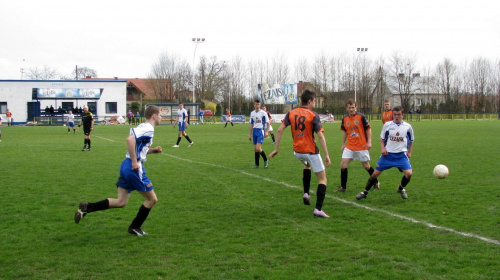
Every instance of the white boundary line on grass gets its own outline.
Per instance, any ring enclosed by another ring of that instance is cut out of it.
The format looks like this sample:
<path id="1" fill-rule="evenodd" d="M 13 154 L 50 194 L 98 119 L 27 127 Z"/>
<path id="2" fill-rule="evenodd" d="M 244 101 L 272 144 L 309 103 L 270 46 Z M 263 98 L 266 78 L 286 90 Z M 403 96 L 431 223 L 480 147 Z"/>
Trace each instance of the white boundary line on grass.
<path id="1" fill-rule="evenodd" d="M 384 210 L 371 207 L 354 202 L 339 198 L 334 196 L 326 195 L 326 197 L 336 200 L 343 203 L 366 209 L 366 210 L 383 213 L 392 217 L 412 222 L 412 223 L 421 224 L 430 228 L 432 228 L 450 232 L 454 234 L 466 237 L 473 238 L 489 243 L 497 245 L 500 245 L 500 240 L 496 240 L 484 237 L 476 234 L 458 231 L 451 228 L 444 227 L 440 226 L 424 221 L 420 221 L 412 218 L 397 214 Z M 237 169 L 214 164 L 210 163 L 195 161 L 165 153 L 161 154 L 178 160 L 186 161 L 190 163 L 207 165 L 212 167 L 221 168 L 233 171 L 249 176 L 253 177 L 273 183 L 279 184 L 291 188 L 298 189 L 302 189 L 302 187 L 297 186 L 274 180 L 254 174 L 250 173 Z M 114 142 L 119 142 L 114 140 L 113 140 L 102 137 L 96 136 L 99 138 L 109 141 Z"/>
<path id="2" fill-rule="evenodd" d="M 463 232 L 458 231 L 451 228 L 444 227 L 432 224 L 428 222 L 416 220 L 416 219 L 397 214 L 384 210 L 375 208 L 360 204 L 355 202 L 342 199 L 334 196 L 326 195 L 326 197 L 331 198 L 340 202 L 358 207 L 363 208 L 370 211 L 379 212 L 390 216 L 396 218 L 412 222 L 412 223 L 421 224 L 431 228 L 437 229 L 450 232 L 454 234 L 472 238 L 479 239 L 479 240 L 497 245 L 500 245 L 500 240 L 495 240 L 471 233 Z M 280 184 L 289 188 L 302 189 L 302 187 L 300 187 L 271 179 L 237 169 L 232 168 L 204 162 L 200 162 L 187 159 L 164 153 L 163 154 L 178 160 L 182 160 L 191 163 L 207 165 L 212 166 L 218 168 L 228 169 L 229 170 L 238 172 L 244 175 L 252 176 L 253 177 L 273 183 Z"/>

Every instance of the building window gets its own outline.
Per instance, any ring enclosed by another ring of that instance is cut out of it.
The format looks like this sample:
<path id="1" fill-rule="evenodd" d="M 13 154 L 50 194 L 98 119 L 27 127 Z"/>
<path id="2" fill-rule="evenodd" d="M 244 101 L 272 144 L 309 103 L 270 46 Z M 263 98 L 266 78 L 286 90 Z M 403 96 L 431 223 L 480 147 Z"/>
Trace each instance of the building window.
<path id="1" fill-rule="evenodd" d="M 117 112 L 117 102 L 106 102 L 106 114 L 116 114 Z"/>
<path id="2" fill-rule="evenodd" d="M 73 102 L 62 102 L 62 108 L 64 112 L 73 111 Z"/>
<path id="3" fill-rule="evenodd" d="M 0 114 L 5 114 L 7 111 L 7 102 L 0 102 Z"/>
<path id="4" fill-rule="evenodd" d="M 422 98 L 417 98 L 417 106 L 421 106 L 422 104 Z"/>

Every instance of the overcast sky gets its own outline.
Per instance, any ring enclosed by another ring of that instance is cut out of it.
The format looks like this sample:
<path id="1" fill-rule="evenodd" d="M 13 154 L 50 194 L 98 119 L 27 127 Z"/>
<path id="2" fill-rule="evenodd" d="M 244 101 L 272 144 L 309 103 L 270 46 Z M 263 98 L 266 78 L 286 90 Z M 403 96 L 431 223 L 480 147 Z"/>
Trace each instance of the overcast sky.
<path id="1" fill-rule="evenodd" d="M 76 66 L 92 68 L 97 71 L 99 77 L 146 78 L 153 64 L 163 52 L 178 54 L 192 63 L 195 44 L 190 39 L 194 37 L 205 37 L 206 42 L 198 46 L 196 55 L 215 56 L 226 61 L 237 55 L 246 60 L 271 58 L 281 51 L 289 58 L 292 67 L 298 58 L 312 58 L 322 53 L 333 55 L 343 53 L 355 55 L 357 46 L 370 48 L 366 56 L 373 59 L 383 56 L 387 58 L 395 51 L 416 55 L 420 66 L 434 65 L 446 57 L 457 63 L 480 57 L 496 60 L 500 58 L 500 5 L 497 0 L 451 1 L 429 0 L 414 1 L 400 0 L 311 0 L 307 1 L 285 0 L 176 0 L 144 0 L 140 1 L 120 0 L 88 0 L 84 1 L 40 0 L 5 0 L 0 2 L 0 79 L 21 79 L 20 69 L 48 66 L 67 76 Z"/>

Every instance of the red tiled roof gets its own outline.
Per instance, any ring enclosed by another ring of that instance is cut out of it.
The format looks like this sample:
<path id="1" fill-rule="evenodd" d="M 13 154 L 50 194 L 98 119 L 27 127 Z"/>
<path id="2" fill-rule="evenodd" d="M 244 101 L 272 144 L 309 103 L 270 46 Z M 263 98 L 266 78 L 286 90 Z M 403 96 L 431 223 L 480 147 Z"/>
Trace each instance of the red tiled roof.
<path id="1" fill-rule="evenodd" d="M 149 85 L 148 81 L 152 79 L 132 78 L 120 78 L 116 77 L 112 78 L 96 78 L 88 77 L 86 78 L 81 79 L 84 80 L 125 80 L 127 85 L 127 87 L 132 86 L 133 86 L 138 89 L 137 90 L 141 92 L 145 95 L 144 98 L 145 99 L 155 100 L 155 95 L 154 91 Z"/>

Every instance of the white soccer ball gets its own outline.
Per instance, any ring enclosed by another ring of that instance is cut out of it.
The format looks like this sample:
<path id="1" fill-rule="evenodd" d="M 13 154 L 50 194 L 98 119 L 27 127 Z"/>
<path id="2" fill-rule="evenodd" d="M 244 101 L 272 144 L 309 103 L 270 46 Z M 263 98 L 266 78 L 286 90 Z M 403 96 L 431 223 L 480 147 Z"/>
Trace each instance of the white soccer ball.
<path id="1" fill-rule="evenodd" d="M 434 176 L 439 179 L 443 179 L 447 177 L 449 175 L 449 171 L 447 167 L 444 165 L 440 164 L 436 166 L 435 167 L 433 171 Z"/>

